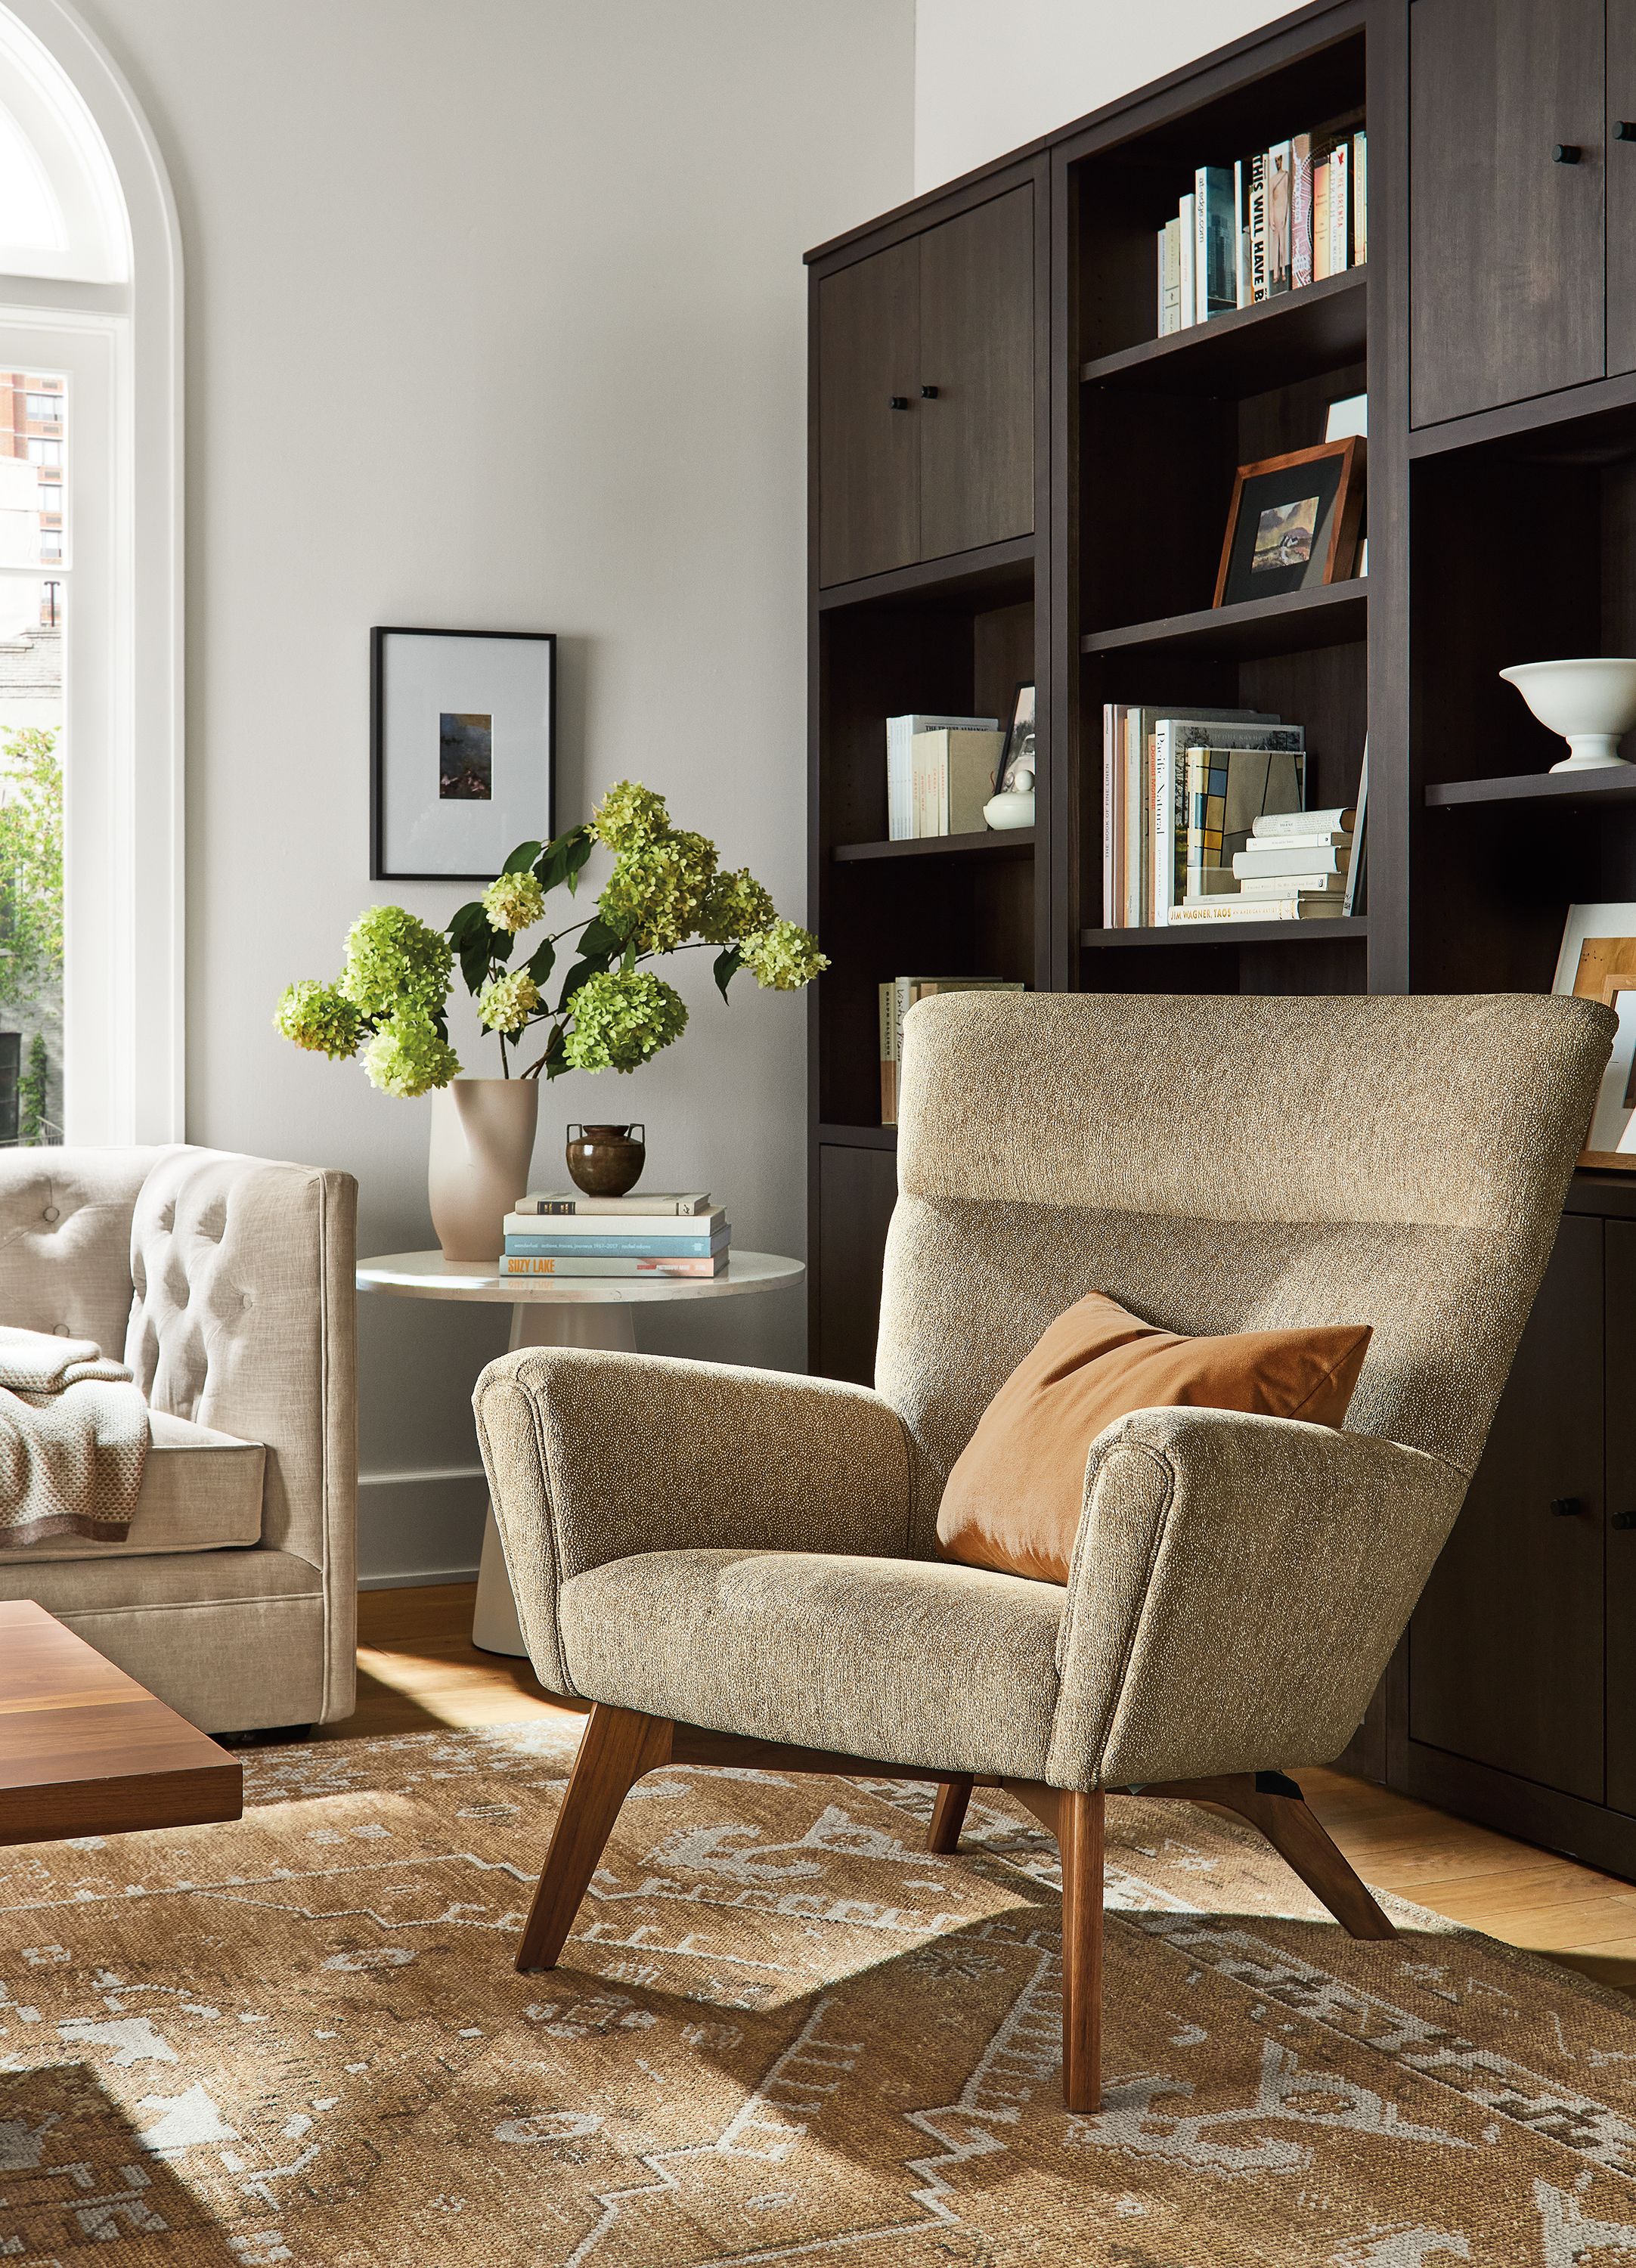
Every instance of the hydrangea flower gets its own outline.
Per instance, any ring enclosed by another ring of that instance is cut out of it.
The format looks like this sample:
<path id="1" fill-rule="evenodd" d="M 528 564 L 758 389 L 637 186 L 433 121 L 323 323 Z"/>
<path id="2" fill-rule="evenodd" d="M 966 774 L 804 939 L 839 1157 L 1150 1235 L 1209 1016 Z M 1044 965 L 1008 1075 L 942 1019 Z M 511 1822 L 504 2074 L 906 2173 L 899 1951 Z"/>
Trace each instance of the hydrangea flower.
<path id="1" fill-rule="evenodd" d="M 689 830 L 673 830 L 622 850 L 599 900 L 600 911 L 620 937 L 633 940 L 640 952 L 660 954 L 677 949 L 693 932 L 698 913 L 716 873 L 716 850 L 708 838 Z"/>
<path id="2" fill-rule="evenodd" d="M 645 969 L 616 969 L 591 976 L 575 994 L 572 1002 L 573 1027 L 564 1045 L 566 1060 L 575 1068 L 588 1071 L 609 1068 L 629 1073 L 681 1035 L 688 1021 L 687 1007 L 674 989 Z"/>
<path id="3" fill-rule="evenodd" d="M 745 867 L 733 872 L 717 873 L 704 896 L 696 918 L 696 934 L 706 942 L 724 946 L 771 925 L 777 916 L 772 898 Z"/>
<path id="4" fill-rule="evenodd" d="M 403 1007 L 429 1014 L 442 1007 L 450 989 L 453 954 L 448 939 L 399 906 L 381 905 L 370 908 L 356 920 L 347 935 L 345 966 L 339 990 L 365 1018 L 390 1014 Z"/>
<path id="5" fill-rule="evenodd" d="M 482 904 L 492 929 L 517 933 L 542 919 L 546 909 L 545 895 L 540 881 L 531 870 L 500 874 L 483 893 Z"/>
<path id="6" fill-rule="evenodd" d="M 593 813 L 590 823 L 592 832 L 602 844 L 617 854 L 669 832 L 668 807 L 664 798 L 637 782 L 623 781 L 610 787 Z"/>
<path id="7" fill-rule="evenodd" d="M 777 918 L 758 932 L 744 939 L 740 946 L 742 961 L 763 989 L 792 990 L 802 988 L 830 964 L 807 932 L 788 920 Z"/>
<path id="8" fill-rule="evenodd" d="M 409 1100 L 448 1085 L 461 1069 L 457 1054 L 441 1037 L 429 1014 L 406 1009 L 396 1012 L 380 1025 L 364 1049 L 362 1065 L 370 1081 L 383 1093 Z"/>
<path id="9" fill-rule="evenodd" d="M 479 1021 L 490 1029 L 509 1035 L 521 1029 L 542 1005 L 538 986 L 526 968 L 510 974 L 490 979 L 483 986 L 476 1003 Z"/>
<path id="10" fill-rule="evenodd" d="M 274 1019 L 275 1028 L 298 1047 L 340 1060 L 355 1055 L 361 1034 L 361 1020 L 357 1007 L 337 988 L 309 978 L 289 986 L 280 1000 Z"/>

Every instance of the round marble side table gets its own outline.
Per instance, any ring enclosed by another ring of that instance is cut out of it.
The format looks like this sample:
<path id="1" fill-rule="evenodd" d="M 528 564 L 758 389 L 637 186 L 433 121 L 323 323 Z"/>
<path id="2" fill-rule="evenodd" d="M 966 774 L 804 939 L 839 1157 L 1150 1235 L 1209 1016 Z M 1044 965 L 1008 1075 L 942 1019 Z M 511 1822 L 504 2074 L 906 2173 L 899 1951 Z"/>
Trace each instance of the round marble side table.
<path id="1" fill-rule="evenodd" d="M 381 1256 L 359 1262 L 356 1279 L 359 1290 L 398 1297 L 504 1304 L 512 1307 L 510 1348 L 549 1345 L 635 1351 L 634 1308 L 638 1305 L 717 1299 L 792 1286 L 805 1276 L 804 1265 L 792 1258 L 734 1249 L 725 1271 L 711 1278 L 533 1278 L 502 1276 L 494 1263 L 450 1263 L 438 1249 Z M 491 1504 L 485 1526 L 473 1631 L 473 1643 L 484 1650 L 520 1657 L 526 1652 Z"/>

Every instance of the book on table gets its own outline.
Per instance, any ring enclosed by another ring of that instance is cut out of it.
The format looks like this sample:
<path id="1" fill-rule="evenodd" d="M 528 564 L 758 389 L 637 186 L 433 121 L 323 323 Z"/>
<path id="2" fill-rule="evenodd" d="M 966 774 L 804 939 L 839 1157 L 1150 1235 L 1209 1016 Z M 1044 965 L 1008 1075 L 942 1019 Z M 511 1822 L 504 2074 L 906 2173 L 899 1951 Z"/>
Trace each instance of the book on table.
<path id="1" fill-rule="evenodd" d="M 505 1216 L 502 1228 L 507 1239 L 525 1236 L 568 1243 L 575 1247 L 610 1237 L 630 1238 L 666 1249 L 696 1238 L 710 1239 L 726 1231 L 726 1209 L 715 1204 L 701 1213 L 642 1216 L 635 1213 L 549 1216 L 520 1208 Z"/>
<path id="2" fill-rule="evenodd" d="M 700 1257 L 630 1256 L 567 1256 L 505 1254 L 500 1259 L 499 1272 L 502 1276 L 574 1278 L 713 1278 L 726 1270 L 730 1256 L 725 1248 L 719 1254 Z"/>
<path id="3" fill-rule="evenodd" d="M 725 1223 L 716 1233 L 662 1239 L 635 1234 L 571 1238 L 506 1232 L 504 1242 L 506 1256 L 579 1258 L 707 1258 L 728 1250 L 731 1233 Z"/>
<path id="4" fill-rule="evenodd" d="M 518 1214 L 571 1217 L 598 1216 L 663 1217 L 670 1215 L 693 1217 L 719 1212 L 709 1192 L 635 1191 L 621 1197 L 592 1197 L 577 1190 L 530 1193 L 518 1199 L 513 1211 Z"/>

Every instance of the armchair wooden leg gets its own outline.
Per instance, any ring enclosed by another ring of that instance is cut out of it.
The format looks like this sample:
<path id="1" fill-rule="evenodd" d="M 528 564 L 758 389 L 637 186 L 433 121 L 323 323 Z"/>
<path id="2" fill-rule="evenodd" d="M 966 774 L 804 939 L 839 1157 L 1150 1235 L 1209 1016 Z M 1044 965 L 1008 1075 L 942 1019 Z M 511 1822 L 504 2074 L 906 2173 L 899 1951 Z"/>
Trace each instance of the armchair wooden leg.
<path id="1" fill-rule="evenodd" d="M 1102 1792 L 1062 1791 L 1056 1794 L 1056 1830 L 1063 1867 L 1063 2085 L 1065 2107 L 1072 2111 L 1093 2114 L 1101 2108 L 1101 2087 L 1104 1827 L 1104 1800 Z"/>
<path id="2" fill-rule="evenodd" d="M 945 1780 L 939 1786 L 927 1838 L 927 1850 L 936 1853 L 948 1854 L 956 1852 L 973 1785 L 971 1777 Z"/>
<path id="3" fill-rule="evenodd" d="M 1145 1797 L 1175 1798 L 1232 1810 L 1256 1828 L 1353 1939 L 1369 1940 L 1394 1940 L 1397 1934 L 1394 1926 L 1308 1807 L 1296 1782 L 1278 1771 L 1225 1775 L 1188 1782 L 1151 1784 L 1132 1791 Z"/>
<path id="4" fill-rule="evenodd" d="M 598 1702 L 591 1708 L 514 1965 L 522 1972 L 554 1968 L 629 1788 L 644 1774 L 671 1761 L 674 1728 L 669 1721 Z"/>

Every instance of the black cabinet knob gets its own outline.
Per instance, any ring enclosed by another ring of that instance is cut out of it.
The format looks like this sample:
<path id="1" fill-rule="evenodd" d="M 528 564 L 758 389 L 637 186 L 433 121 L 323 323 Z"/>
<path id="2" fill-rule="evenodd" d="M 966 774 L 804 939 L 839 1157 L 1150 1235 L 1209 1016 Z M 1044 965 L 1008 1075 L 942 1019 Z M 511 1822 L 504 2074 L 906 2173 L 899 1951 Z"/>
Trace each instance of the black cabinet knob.
<path id="1" fill-rule="evenodd" d="M 894 410 L 902 411 L 907 410 L 910 406 L 909 398 L 900 395 L 889 396 L 889 408 Z"/>
<path id="2" fill-rule="evenodd" d="M 1611 1516 L 1610 1526 L 1617 1529 L 1626 1529 L 1636 1528 L 1636 1510 L 1627 1510 L 1615 1513 Z"/>
<path id="3" fill-rule="evenodd" d="M 1549 1509 L 1551 1514 L 1557 1517 L 1569 1517 L 1581 1515 L 1585 1508 L 1582 1500 L 1572 1498 L 1551 1499 Z"/>
<path id="4" fill-rule="evenodd" d="M 1555 162 L 1565 165 L 1576 165 L 1581 162 L 1582 152 L 1581 145 L 1567 144 L 1559 144 L 1553 146 L 1552 155 Z"/>
<path id="5" fill-rule="evenodd" d="M 1636 141 L 1636 122 L 1629 121 L 1620 121 L 1616 123 L 1612 138 L 1624 142 Z"/>
<path id="6" fill-rule="evenodd" d="M 923 385 L 920 388 L 921 398 L 930 400 L 937 399 L 939 394 L 939 387 Z"/>

